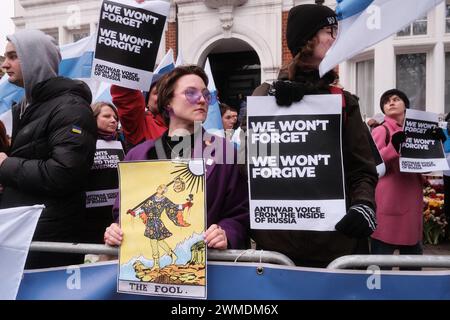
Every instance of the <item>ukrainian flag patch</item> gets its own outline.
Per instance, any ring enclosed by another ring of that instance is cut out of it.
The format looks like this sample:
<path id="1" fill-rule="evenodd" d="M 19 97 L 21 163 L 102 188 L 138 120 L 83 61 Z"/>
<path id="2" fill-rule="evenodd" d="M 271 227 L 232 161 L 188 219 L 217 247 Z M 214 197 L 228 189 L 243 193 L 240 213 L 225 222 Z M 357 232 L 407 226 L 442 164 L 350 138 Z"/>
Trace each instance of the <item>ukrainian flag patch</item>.
<path id="1" fill-rule="evenodd" d="M 73 133 L 80 134 L 82 133 L 82 131 L 80 127 L 73 125 L 72 128 L 72 130 L 71 130 Z"/>

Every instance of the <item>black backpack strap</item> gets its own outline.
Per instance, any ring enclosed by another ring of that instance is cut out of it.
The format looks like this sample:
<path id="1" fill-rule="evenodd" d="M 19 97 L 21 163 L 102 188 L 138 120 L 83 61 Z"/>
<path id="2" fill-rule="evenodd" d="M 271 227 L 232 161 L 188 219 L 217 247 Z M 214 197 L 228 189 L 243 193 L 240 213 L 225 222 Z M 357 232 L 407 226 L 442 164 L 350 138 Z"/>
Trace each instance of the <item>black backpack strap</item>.
<path id="1" fill-rule="evenodd" d="M 345 125 L 347 121 L 346 102 L 343 90 L 341 88 L 334 86 L 330 85 L 329 88 L 330 93 L 333 94 L 340 94 L 342 97 L 342 118 L 343 116 L 344 125 Z"/>
<path id="2" fill-rule="evenodd" d="M 386 132 L 385 142 L 386 146 L 389 144 L 390 140 L 390 132 L 388 128 L 383 124 L 381 124 L 384 128 Z"/>

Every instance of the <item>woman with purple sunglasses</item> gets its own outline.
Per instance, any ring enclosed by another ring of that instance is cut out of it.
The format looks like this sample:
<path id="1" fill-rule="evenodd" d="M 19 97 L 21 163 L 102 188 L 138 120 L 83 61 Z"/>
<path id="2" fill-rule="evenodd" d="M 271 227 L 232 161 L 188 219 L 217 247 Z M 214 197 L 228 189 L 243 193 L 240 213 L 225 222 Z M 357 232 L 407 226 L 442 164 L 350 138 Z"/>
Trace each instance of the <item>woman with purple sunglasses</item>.
<path id="1" fill-rule="evenodd" d="M 208 247 L 218 249 L 243 249 L 249 247 L 249 213 L 247 184 L 245 179 L 241 174 L 236 159 L 235 149 L 222 138 L 207 136 L 200 126 L 206 119 L 209 105 L 213 98 L 207 88 L 208 78 L 202 68 L 194 65 L 177 67 L 160 80 L 158 92 L 158 108 L 168 126 L 168 130 L 159 139 L 147 141 L 131 149 L 124 160 L 145 160 L 187 158 L 193 157 L 197 158 L 205 156 L 206 170 L 207 218 L 207 229 L 203 237 Z M 123 234 L 118 224 L 114 223 L 105 230 L 104 239 L 107 245 L 121 245 Z M 114 210 L 114 214 L 116 221 L 118 216 L 118 210 Z"/>

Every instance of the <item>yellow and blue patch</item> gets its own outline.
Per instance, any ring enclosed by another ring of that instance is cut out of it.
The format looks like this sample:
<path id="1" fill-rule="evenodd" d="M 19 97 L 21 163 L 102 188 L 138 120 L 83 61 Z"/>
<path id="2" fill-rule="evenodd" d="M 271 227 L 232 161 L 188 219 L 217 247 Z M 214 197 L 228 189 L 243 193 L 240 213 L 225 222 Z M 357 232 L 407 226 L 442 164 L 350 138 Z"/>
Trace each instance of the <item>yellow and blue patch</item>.
<path id="1" fill-rule="evenodd" d="M 73 125 L 71 130 L 73 133 L 80 134 L 82 133 L 82 131 L 80 127 Z"/>

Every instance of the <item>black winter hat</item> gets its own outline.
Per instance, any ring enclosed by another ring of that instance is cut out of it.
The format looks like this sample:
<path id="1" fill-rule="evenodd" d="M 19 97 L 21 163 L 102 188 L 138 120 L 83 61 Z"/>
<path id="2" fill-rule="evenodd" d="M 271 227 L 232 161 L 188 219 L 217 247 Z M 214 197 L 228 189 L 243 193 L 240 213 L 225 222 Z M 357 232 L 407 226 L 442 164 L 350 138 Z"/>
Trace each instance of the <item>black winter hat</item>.
<path id="1" fill-rule="evenodd" d="M 410 104 L 410 102 L 406 94 L 403 92 L 397 89 L 390 89 L 383 93 L 380 99 L 380 107 L 383 114 L 385 113 L 384 110 L 384 105 L 388 100 L 391 96 L 396 95 L 404 102 L 406 108 L 409 108 Z"/>
<path id="2" fill-rule="evenodd" d="M 325 5 L 309 4 L 302 5 L 299 5 L 294 7 L 289 11 L 287 23 L 286 34 L 287 45 L 293 56 L 296 56 L 303 46 L 322 28 L 328 26 L 335 25 L 338 23 L 336 15 L 334 11 Z"/>

